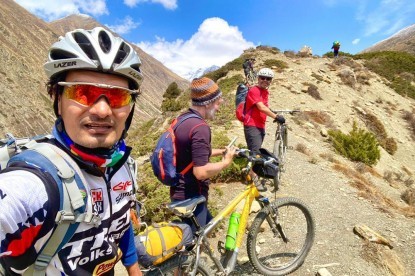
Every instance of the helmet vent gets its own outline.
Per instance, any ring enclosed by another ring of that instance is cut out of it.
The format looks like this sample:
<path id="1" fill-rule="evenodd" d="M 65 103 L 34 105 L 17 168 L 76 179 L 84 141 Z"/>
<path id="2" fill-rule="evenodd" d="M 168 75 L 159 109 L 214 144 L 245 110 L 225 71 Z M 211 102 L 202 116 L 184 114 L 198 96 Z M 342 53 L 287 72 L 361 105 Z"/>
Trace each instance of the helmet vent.
<path id="1" fill-rule="evenodd" d="M 73 54 L 63 50 L 59 49 L 52 49 L 50 52 L 50 58 L 53 60 L 58 60 L 67 59 L 76 58 L 77 56 Z"/>
<path id="2" fill-rule="evenodd" d="M 83 33 L 79 32 L 74 32 L 73 35 L 74 39 L 78 44 L 79 46 L 88 57 L 93 60 L 98 60 L 98 56 L 90 41 L 89 40 Z"/>
<path id="3" fill-rule="evenodd" d="M 122 43 L 119 48 L 116 57 L 114 59 L 114 63 L 119 64 L 123 61 L 130 51 L 130 47 L 127 44 L 123 43 Z"/>
<path id="4" fill-rule="evenodd" d="M 111 48 L 111 40 L 109 36 L 106 31 L 100 31 L 98 37 L 99 44 L 103 52 L 106 53 L 110 52 Z"/>

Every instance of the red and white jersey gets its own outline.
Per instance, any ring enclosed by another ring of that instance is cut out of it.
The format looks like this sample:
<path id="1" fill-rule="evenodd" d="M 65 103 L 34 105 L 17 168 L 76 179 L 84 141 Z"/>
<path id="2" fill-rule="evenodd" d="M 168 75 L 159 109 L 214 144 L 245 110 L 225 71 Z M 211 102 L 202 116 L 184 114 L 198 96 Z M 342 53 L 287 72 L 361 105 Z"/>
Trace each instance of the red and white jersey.
<path id="1" fill-rule="evenodd" d="M 102 176 L 96 176 L 83 172 L 89 187 L 83 192 L 91 198 L 92 204 L 88 204 L 87 208 L 100 217 L 101 223 L 97 226 L 85 223 L 80 223 L 73 236 L 59 252 L 53 258 L 47 267 L 46 274 L 51 275 L 112 275 L 115 263 L 120 259 L 122 254 L 119 248 L 120 239 L 130 226 L 130 208 L 134 205 L 135 197 L 133 184 L 128 167 L 124 164 L 108 181 Z M 25 170 L 16 170 L 0 174 L 0 264 L 10 272 L 18 274 L 22 274 L 35 260 L 40 250 L 50 236 L 55 225 L 54 220 L 60 204 L 59 193 L 56 186 L 46 182 L 40 176 Z"/>

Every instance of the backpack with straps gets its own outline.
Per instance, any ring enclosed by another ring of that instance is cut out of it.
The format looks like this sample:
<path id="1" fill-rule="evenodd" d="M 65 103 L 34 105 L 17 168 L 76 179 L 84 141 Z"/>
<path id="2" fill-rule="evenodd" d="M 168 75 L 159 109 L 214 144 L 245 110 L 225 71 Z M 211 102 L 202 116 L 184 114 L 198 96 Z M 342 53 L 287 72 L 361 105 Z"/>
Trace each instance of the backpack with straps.
<path id="1" fill-rule="evenodd" d="M 249 87 L 242 83 L 238 85 L 235 97 L 235 114 L 238 120 L 242 122 L 244 122 L 244 118 L 246 113 L 245 110 L 246 103 L 246 99 L 249 89 Z"/>
<path id="2" fill-rule="evenodd" d="M 198 118 L 203 120 L 201 117 L 193 113 L 191 113 L 182 116 L 173 120 L 173 121 L 167 130 L 163 133 L 159 139 L 155 148 L 150 158 L 151 163 L 154 175 L 158 178 L 159 181 L 168 186 L 174 186 L 178 184 L 179 179 L 187 173 L 193 166 L 193 161 L 180 172 L 177 172 L 176 167 L 176 158 L 175 131 L 179 125 L 189 118 Z"/>
<path id="3" fill-rule="evenodd" d="M 74 160 L 66 153 L 61 149 L 47 141 L 53 138 L 51 135 L 28 138 L 14 138 L 12 134 L 7 134 L 7 138 L 0 141 L 0 166 L 1 172 L 5 172 L 13 170 L 23 170 L 27 167 L 37 170 L 41 170 L 47 172 L 55 181 L 59 191 L 60 205 L 55 220 L 56 227 L 51 235 L 41 250 L 35 262 L 25 271 L 24 275 L 45 275 L 47 267 L 52 259 L 73 236 L 79 224 L 83 222 L 97 226 L 101 223 L 100 217 L 94 214 L 87 205 L 92 204 L 91 199 L 85 192 L 87 185 L 81 170 Z M 134 165 L 129 165 L 130 171 Z"/>

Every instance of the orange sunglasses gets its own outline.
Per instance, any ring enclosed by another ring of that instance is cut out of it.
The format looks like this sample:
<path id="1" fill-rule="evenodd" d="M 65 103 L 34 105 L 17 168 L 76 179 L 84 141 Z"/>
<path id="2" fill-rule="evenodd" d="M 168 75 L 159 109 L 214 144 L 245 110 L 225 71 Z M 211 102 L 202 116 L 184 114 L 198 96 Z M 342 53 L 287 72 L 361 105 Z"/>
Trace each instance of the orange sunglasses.
<path id="1" fill-rule="evenodd" d="M 73 100 L 82 105 L 87 106 L 92 106 L 101 96 L 105 96 L 108 100 L 109 104 L 111 108 L 120 108 L 129 105 L 132 101 L 132 95 L 140 94 L 138 90 L 132 90 L 122 87 L 96 83 L 70 82 L 58 82 L 58 85 L 65 87 L 63 94 L 69 99 Z"/>

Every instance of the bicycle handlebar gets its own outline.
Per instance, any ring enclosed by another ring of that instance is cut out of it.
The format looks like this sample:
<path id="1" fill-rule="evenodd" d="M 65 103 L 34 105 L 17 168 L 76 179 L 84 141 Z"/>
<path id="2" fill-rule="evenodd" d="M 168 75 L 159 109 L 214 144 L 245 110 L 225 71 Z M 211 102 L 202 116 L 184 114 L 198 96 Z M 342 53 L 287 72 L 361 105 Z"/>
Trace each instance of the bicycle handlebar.
<path id="1" fill-rule="evenodd" d="M 277 160 L 276 159 L 270 156 L 264 156 L 259 154 L 254 156 L 253 156 L 251 151 L 247 149 L 240 149 L 236 150 L 237 157 L 242 157 L 248 159 L 248 161 L 253 163 L 253 165 L 256 164 L 268 166 L 274 169 L 278 169 L 277 165 L 274 164 L 274 161 L 276 164 Z"/>
<path id="2" fill-rule="evenodd" d="M 272 110 L 272 109 L 270 110 L 274 113 L 286 113 L 293 114 L 299 112 L 301 112 L 301 110 Z"/>

